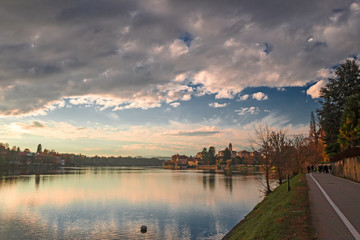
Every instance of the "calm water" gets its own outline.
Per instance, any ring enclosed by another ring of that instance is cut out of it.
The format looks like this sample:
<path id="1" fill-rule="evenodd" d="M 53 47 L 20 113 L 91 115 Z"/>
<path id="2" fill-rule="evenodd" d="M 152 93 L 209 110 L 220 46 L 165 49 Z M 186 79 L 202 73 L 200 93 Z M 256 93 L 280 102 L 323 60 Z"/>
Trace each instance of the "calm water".
<path id="1" fill-rule="evenodd" d="M 57 174 L 47 175 L 27 175 L 12 177 L 3 177 L 0 183 L 0 239 L 7 239 L 220 239 L 261 200 L 261 174 L 257 173 L 233 174 L 227 177 L 223 174 L 198 171 L 176 171 L 152 168 L 78 168 L 64 170 Z M 140 231 L 141 224 L 148 226 L 148 232 L 143 235 Z"/>

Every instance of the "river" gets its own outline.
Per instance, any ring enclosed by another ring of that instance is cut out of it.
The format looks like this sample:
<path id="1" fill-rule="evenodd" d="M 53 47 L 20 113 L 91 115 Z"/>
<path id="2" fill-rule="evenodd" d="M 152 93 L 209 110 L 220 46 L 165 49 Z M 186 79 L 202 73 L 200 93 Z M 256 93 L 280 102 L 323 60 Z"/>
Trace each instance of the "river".
<path id="1" fill-rule="evenodd" d="M 262 173 L 248 171 L 229 174 L 195 170 L 185 170 L 179 171 L 154 168 L 91 168 L 69 168 L 47 174 L 37 175 L 25 175 L 5 176 L 1 177 L 0 186 L 0 239 L 167 239 L 220 239 L 259 202 L 262 198 L 261 187 Z M 144 224 L 149 230 L 145 233 L 141 233 L 140 228 Z"/>

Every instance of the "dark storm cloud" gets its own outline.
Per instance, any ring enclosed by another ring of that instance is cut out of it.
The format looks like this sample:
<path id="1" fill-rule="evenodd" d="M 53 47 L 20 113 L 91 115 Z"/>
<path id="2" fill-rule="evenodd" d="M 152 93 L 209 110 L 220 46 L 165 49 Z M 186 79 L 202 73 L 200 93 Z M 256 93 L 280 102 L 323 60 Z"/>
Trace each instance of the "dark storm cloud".
<path id="1" fill-rule="evenodd" d="M 3 44 L 5 45 L 0 45 L 0 53 L 3 54 L 15 54 L 20 52 L 26 49 L 32 47 L 28 44 Z"/>
<path id="2" fill-rule="evenodd" d="M 359 3 L 344 0 L 304 1 L 192 1 L 151 0 L 145 1 L 112 1 L 108 0 L 58 1 L 2 1 L 0 14 L 0 114 L 23 114 L 43 108 L 48 103 L 68 97 L 93 95 L 116 98 L 118 104 L 125 103 L 135 107 L 159 106 L 162 101 L 168 103 L 181 99 L 189 99 L 193 94 L 212 93 L 219 97 L 230 97 L 249 86 L 282 86 L 301 85 L 320 78 L 317 74 L 322 68 L 330 68 L 352 54 L 359 55 L 360 17 Z M 201 86 L 197 91 L 189 91 L 188 83 Z"/>
<path id="3" fill-rule="evenodd" d="M 57 20 L 69 22 L 78 21 L 82 22 L 98 20 L 110 19 L 118 17 L 124 15 L 128 15 L 130 10 L 136 10 L 135 1 L 127 1 L 95 0 L 82 0 L 84 1 L 79 1 L 67 8 L 61 10 L 60 14 L 57 16 Z"/>

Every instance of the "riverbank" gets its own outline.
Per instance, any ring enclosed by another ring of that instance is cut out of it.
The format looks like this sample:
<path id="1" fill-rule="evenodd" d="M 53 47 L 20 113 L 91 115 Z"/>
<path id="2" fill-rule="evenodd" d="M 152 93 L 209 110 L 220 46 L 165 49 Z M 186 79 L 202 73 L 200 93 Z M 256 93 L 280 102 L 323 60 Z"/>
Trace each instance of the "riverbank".
<path id="1" fill-rule="evenodd" d="M 240 222 L 223 238 L 223 240 L 244 239 L 248 240 L 253 239 L 265 239 L 269 240 L 288 239 L 313 239 L 313 232 L 311 222 L 311 215 L 309 207 L 308 193 L 308 189 L 305 175 L 299 175 L 290 179 L 291 191 L 287 192 L 287 183 L 284 183 L 278 187 L 260 203 L 256 205 L 254 209 Z"/>

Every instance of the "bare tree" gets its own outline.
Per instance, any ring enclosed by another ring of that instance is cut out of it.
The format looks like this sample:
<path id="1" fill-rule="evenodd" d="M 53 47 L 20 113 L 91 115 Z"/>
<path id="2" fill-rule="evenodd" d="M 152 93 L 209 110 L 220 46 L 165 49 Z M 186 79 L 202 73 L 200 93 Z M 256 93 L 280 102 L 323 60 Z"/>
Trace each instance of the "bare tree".
<path id="1" fill-rule="evenodd" d="M 302 168 L 307 160 L 308 157 L 311 152 L 311 149 L 309 145 L 309 139 L 304 136 L 305 135 L 299 134 L 298 135 L 294 135 L 291 141 L 292 142 L 293 150 L 293 155 L 291 159 L 291 168 L 293 175 L 297 175 L 302 169 Z"/>
<path id="2" fill-rule="evenodd" d="M 270 145 L 272 149 L 273 159 L 273 163 L 276 168 L 279 184 L 281 184 L 282 183 L 284 171 L 286 170 L 287 164 L 286 165 L 288 147 L 290 144 L 288 139 L 287 139 L 285 131 L 281 130 L 272 130 L 270 133 Z"/>
<path id="3" fill-rule="evenodd" d="M 263 169 L 265 173 L 266 187 L 266 192 L 267 196 L 270 192 L 271 194 L 270 179 L 270 171 L 274 165 L 273 156 L 273 149 L 271 145 L 271 132 L 268 127 L 267 125 L 263 126 L 262 125 L 258 125 L 255 129 L 255 139 L 251 140 L 258 148 L 259 153 L 260 151 L 261 157 L 260 162 Z"/>

